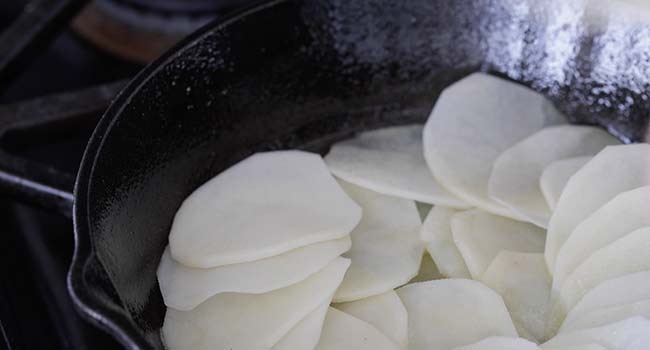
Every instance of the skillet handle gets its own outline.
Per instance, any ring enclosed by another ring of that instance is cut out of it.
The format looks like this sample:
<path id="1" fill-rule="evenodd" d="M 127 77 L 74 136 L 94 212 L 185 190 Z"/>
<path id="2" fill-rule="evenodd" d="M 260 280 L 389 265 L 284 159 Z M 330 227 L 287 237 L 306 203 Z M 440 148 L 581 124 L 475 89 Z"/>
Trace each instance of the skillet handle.
<path id="1" fill-rule="evenodd" d="M 78 91 L 47 96 L 17 103 L 0 106 L 0 193 L 20 201 L 43 208 L 56 211 L 68 217 L 72 215 L 74 181 L 76 176 L 61 170 L 12 153 L 7 149 L 16 148 L 16 144 L 24 144 L 27 134 L 31 135 L 30 139 L 47 139 L 57 132 L 77 130 L 83 125 L 98 119 L 113 99 L 126 83 L 126 81 L 119 81 L 110 84 L 93 87 Z"/>

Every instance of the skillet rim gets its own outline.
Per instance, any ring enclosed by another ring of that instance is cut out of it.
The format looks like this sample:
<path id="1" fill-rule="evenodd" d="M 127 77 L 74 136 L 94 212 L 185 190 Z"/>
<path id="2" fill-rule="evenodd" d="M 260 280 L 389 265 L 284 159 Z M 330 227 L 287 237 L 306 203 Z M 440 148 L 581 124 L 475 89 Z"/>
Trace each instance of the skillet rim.
<path id="1" fill-rule="evenodd" d="M 161 56 L 142 69 L 116 96 L 97 124 L 84 151 L 74 185 L 74 199 L 72 213 L 75 246 L 72 259 L 67 276 L 67 288 L 77 310 L 83 317 L 112 335 L 120 344 L 130 349 L 153 349 L 151 345 L 137 328 L 132 319 L 115 310 L 94 296 L 84 278 L 85 268 L 92 258 L 96 257 L 90 233 L 91 229 L 89 214 L 90 192 L 93 182 L 93 174 L 104 144 L 105 139 L 109 137 L 114 125 L 122 115 L 123 110 L 127 107 L 134 96 L 157 73 L 180 56 L 187 50 L 200 43 L 209 35 L 253 14 L 293 0 L 260 0 L 244 8 L 234 11 L 203 26 L 175 45 Z"/>

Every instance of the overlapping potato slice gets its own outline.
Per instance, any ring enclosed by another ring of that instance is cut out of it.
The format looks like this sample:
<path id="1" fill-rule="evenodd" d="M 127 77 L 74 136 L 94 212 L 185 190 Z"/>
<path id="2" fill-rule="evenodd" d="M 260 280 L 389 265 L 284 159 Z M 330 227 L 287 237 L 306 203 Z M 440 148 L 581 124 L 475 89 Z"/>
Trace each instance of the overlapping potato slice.
<path id="1" fill-rule="evenodd" d="M 611 307 L 594 311 L 584 315 L 570 322 L 564 322 L 560 329 L 560 333 L 603 326 L 609 324 L 624 320 L 636 316 L 640 316 L 647 319 L 650 318 L 650 299 L 639 302 Z"/>
<path id="2" fill-rule="evenodd" d="M 501 295 L 516 327 L 520 336 L 527 337 L 532 336 L 531 341 L 540 342 L 545 338 L 544 332 L 550 292 L 551 279 L 546 268 L 543 254 L 520 253 L 507 251 L 502 251 L 497 255 L 483 275 L 481 281 Z"/>
<path id="3" fill-rule="evenodd" d="M 342 256 L 351 258 L 351 265 L 334 297 L 334 302 L 343 302 L 352 301 L 384 293 L 406 283 L 418 273 L 423 252 L 419 237 L 419 231 L 422 224 L 414 202 L 410 200 L 384 195 L 341 181 L 341 185 L 351 198 L 363 208 L 363 218 L 357 227 L 351 232 L 352 248 Z"/>
<path id="4" fill-rule="evenodd" d="M 558 329 L 568 312 L 593 288 L 604 281 L 631 273 L 644 271 L 650 269 L 650 227 L 646 227 L 637 230 L 615 241 L 609 245 L 595 252 L 579 266 L 564 282 L 559 294 L 552 294 L 548 333 L 549 334 Z"/>
<path id="5" fill-rule="evenodd" d="M 408 313 L 409 350 L 428 350 L 433 349 L 450 350 L 456 347 L 471 344 L 491 336 L 507 336 L 516 337 L 517 333 L 502 299 L 497 293 L 479 282 L 462 279 L 448 279 L 410 284 L 396 290 Z"/>
<path id="6" fill-rule="evenodd" d="M 545 251 L 545 256 L 549 271 L 554 272 L 558 252 L 573 230 L 584 220 L 599 208 L 608 202 L 619 193 L 648 185 L 648 162 L 650 158 L 650 144 L 633 144 L 630 145 L 609 146 L 599 153 L 572 176 L 565 188 L 549 223 Z"/>
<path id="7" fill-rule="evenodd" d="M 490 337 L 483 340 L 473 344 L 455 348 L 454 350 L 539 350 L 537 344 L 531 342 L 525 339 L 520 338 L 506 337 Z"/>
<path id="8" fill-rule="evenodd" d="M 578 157 L 558 160 L 548 165 L 543 171 L 539 181 L 539 186 L 550 209 L 554 210 L 565 187 L 571 177 L 590 160 L 594 157 L 588 156 L 586 157 Z"/>
<path id="9" fill-rule="evenodd" d="M 436 103 L 424 129 L 423 137 L 425 158 L 431 170 L 439 182 L 450 191 L 473 206 L 504 216 L 517 218 L 513 212 L 488 196 L 488 182 L 494 161 L 504 151 L 519 141 L 546 126 L 563 123 L 565 119 L 548 100 L 536 92 L 518 84 L 485 74 L 475 73 L 455 83 L 444 90 Z"/>
<path id="10" fill-rule="evenodd" d="M 494 162 L 488 185 L 488 190 L 490 197 L 509 208 L 519 217 L 540 227 L 546 227 L 551 215 L 551 211 L 540 188 L 540 178 L 545 168 L 554 161 L 573 157 L 594 155 L 607 146 L 621 143 L 610 134 L 599 128 L 588 126 L 566 125 L 559 125 L 545 128 L 527 137 L 501 153 Z"/>
<path id="11" fill-rule="evenodd" d="M 400 299 L 395 292 L 391 291 L 378 295 L 351 302 L 336 304 L 334 307 L 344 312 L 373 326 L 380 331 L 403 349 L 407 349 L 408 339 L 408 331 L 407 329 L 408 319 L 406 310 Z"/>
<path id="12" fill-rule="evenodd" d="M 351 238 L 347 236 L 336 240 L 317 243 L 303 247 L 275 256 L 251 262 L 227 265 L 204 269 L 187 267 L 173 260 L 167 248 L 164 252 L 159 265 L 157 274 L 160 287 L 166 306 L 179 310 L 191 310 L 215 294 L 230 292 L 259 294 L 282 288 L 301 281 L 320 270 L 343 253 L 349 250 L 351 246 Z"/>
<path id="13" fill-rule="evenodd" d="M 608 350 L 647 350 L 650 343 L 650 321 L 640 317 L 635 317 L 626 320 L 600 327 L 559 334 L 541 346 L 543 350 L 549 350 L 561 347 L 595 344 L 601 345 Z"/>
<path id="14" fill-rule="evenodd" d="M 516 221 L 503 217 L 491 214 L 478 209 L 456 213 L 451 220 L 451 226 L 454 240 L 471 274 L 472 278 L 479 279 L 492 261 L 500 251 L 505 250 L 526 253 L 543 253 L 545 236 L 543 229 L 528 223 Z"/>
<path id="15" fill-rule="evenodd" d="M 623 305 L 635 303 L 650 299 L 650 271 L 642 271 L 607 280 L 601 283 L 589 291 L 571 310 L 565 319 L 564 323 L 570 323 L 588 314 L 598 310 L 611 308 Z"/>
<path id="16" fill-rule="evenodd" d="M 448 191 L 433 177 L 424 159 L 422 140 L 422 125 L 409 125 L 384 128 L 377 130 L 365 132 L 352 139 L 337 143 L 331 149 L 325 160 L 333 174 L 346 181 L 379 193 L 410 199 L 431 204 L 436 204 L 466 209 L 470 206 Z"/>
<path id="17" fill-rule="evenodd" d="M 288 332 L 311 312 L 330 300 L 339 285 L 350 263 L 349 259 L 337 258 L 322 270 L 303 281 L 285 288 L 262 294 L 223 293 L 212 297 L 191 311 L 179 311 L 168 307 L 162 330 L 162 339 L 169 350 L 211 350 L 215 349 L 252 350 L 268 349 L 282 339 Z"/>
<path id="18" fill-rule="evenodd" d="M 344 237 L 358 224 L 362 210 L 346 195 L 333 178 L 319 155 L 300 151 L 277 151 L 255 154 L 229 168 L 200 187 L 185 200 L 175 217 L 169 238 L 170 251 L 173 258 L 184 265 L 203 268 L 253 261 L 280 254 L 310 244 Z"/>
<path id="19" fill-rule="evenodd" d="M 458 212 L 457 210 L 440 206 L 435 206 L 428 214 L 422 226 L 420 233 L 420 238 L 425 244 L 427 250 L 431 256 L 441 274 L 450 278 L 470 278 L 470 274 L 465 262 L 454 241 L 451 229 L 451 217 Z"/>
<path id="20" fill-rule="evenodd" d="M 297 324 L 274 345 L 271 350 L 307 350 L 314 349 L 319 340 L 327 311 L 329 307 L 329 301 L 321 305 L 315 310 L 310 313 Z"/>
<path id="21" fill-rule="evenodd" d="M 610 201 L 596 211 L 576 227 L 564 244 L 557 255 L 555 271 L 553 275 L 553 291 L 560 290 L 566 278 L 586 259 L 596 251 L 639 228 L 650 226 L 650 185 L 622 193 L 616 196 Z"/>
<path id="22" fill-rule="evenodd" d="M 329 307 L 319 342 L 314 350 L 406 350 L 394 343 L 377 329 L 369 324 L 334 308 Z"/>

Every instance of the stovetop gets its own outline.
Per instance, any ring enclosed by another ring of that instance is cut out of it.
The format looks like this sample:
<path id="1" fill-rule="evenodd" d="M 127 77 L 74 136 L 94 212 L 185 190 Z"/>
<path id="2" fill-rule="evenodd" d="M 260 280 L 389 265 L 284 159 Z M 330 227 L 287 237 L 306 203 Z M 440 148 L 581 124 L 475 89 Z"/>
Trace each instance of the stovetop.
<path id="1" fill-rule="evenodd" d="M 0 328 L 0 349 L 121 349 L 116 341 L 78 316 L 66 289 L 66 275 L 71 259 L 74 245 L 72 222 L 65 217 L 19 203 L 0 195 L 0 219 L 3 224 L 0 230 Z M 40 48 L 34 59 L 24 66 L 8 83 L 0 81 L 0 106 L 54 94 L 76 90 L 134 77 L 143 64 L 129 62 L 97 47 L 75 32 L 70 24 L 45 48 Z M 72 130 L 18 135 L 19 141 L 11 148 L 11 152 L 75 174 L 86 143 L 101 112 L 87 117 L 87 122 L 79 124 Z M 0 33 L 16 19 L 23 9 L 25 1 L 2 0 L 0 4 Z M 196 4 L 215 3 L 219 1 L 191 0 Z M 146 5 L 147 1 L 137 0 L 138 7 Z M 182 2 L 173 0 L 168 2 L 182 7 Z M 236 0 L 222 0 L 231 7 Z M 117 4 L 131 2 L 116 0 Z M 44 2 L 49 0 L 34 0 Z"/>

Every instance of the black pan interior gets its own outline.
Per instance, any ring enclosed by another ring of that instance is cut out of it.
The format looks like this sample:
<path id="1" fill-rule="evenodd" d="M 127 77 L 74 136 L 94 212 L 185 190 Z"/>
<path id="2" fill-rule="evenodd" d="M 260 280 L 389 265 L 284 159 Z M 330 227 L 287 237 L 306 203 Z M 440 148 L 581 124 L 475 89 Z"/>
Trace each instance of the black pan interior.
<path id="1" fill-rule="evenodd" d="M 425 120 L 440 91 L 450 83 L 475 70 L 486 71 L 516 80 L 548 95 L 575 122 L 601 125 L 625 141 L 643 140 L 650 106 L 647 95 L 650 66 L 650 30 L 643 26 L 619 26 L 591 27 L 584 25 L 584 7 L 557 4 L 559 14 L 547 15 L 530 2 L 510 0 L 482 0 L 468 1 L 422 0 L 404 1 L 382 0 L 287 0 L 267 3 L 235 16 L 224 24 L 213 23 L 142 72 L 115 102 L 99 124 L 84 158 L 76 189 L 75 222 L 79 246 L 70 277 L 71 290 L 80 303 L 81 310 L 131 348 L 162 348 L 158 335 L 165 312 L 155 275 L 173 217 L 182 200 L 200 184 L 234 163 L 255 152 L 274 149 L 299 148 L 324 153 L 331 143 L 361 130 Z"/>

